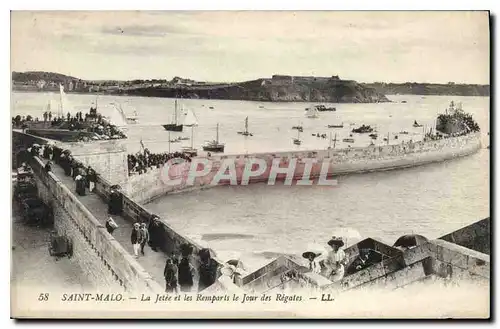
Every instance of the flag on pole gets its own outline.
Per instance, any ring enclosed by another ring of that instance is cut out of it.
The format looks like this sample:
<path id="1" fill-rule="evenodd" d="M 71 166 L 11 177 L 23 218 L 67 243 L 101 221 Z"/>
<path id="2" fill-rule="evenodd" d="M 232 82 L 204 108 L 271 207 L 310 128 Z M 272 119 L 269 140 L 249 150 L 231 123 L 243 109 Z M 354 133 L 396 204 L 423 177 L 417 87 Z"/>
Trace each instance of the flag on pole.
<path id="1" fill-rule="evenodd" d="M 145 148 L 144 144 L 142 140 L 142 139 L 141 137 L 140 143 L 143 153 L 145 149 Z"/>

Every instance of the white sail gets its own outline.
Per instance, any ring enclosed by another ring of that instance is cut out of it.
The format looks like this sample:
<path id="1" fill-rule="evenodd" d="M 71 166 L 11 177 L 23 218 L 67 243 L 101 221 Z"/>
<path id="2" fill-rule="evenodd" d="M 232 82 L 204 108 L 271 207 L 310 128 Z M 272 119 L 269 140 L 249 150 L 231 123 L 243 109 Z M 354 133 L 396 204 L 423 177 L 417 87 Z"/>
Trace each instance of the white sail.
<path id="1" fill-rule="evenodd" d="M 137 112 L 134 107 L 127 102 L 118 104 L 117 105 L 119 109 L 121 113 L 122 112 L 126 119 L 137 119 L 138 117 Z"/>
<path id="2" fill-rule="evenodd" d="M 306 109 L 306 117 L 311 118 L 317 118 L 319 117 L 319 113 L 316 108 L 317 107 L 310 107 Z"/>
<path id="3" fill-rule="evenodd" d="M 64 87 L 60 84 L 60 102 L 59 111 L 60 115 L 65 116 L 69 113 L 73 116 L 78 112 L 79 112 L 69 101 L 64 91 Z"/>
<path id="4" fill-rule="evenodd" d="M 192 126 L 198 126 L 198 122 L 196 117 L 192 110 L 188 109 L 184 120 L 184 125 L 189 127 Z"/>
<path id="5" fill-rule="evenodd" d="M 114 103 L 111 103 L 111 104 L 103 106 L 102 105 L 99 109 L 100 113 L 109 121 L 109 123 L 118 127 L 126 127 L 127 125 L 126 117 L 125 116 L 122 109 L 120 108 L 118 104 Z"/>

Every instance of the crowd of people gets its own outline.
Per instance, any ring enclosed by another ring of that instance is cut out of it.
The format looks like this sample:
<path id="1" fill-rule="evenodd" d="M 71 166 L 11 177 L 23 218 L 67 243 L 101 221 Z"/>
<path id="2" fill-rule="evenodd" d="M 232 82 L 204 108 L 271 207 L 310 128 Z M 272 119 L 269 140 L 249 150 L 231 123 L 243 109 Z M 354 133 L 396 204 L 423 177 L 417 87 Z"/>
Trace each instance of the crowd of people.
<path id="1" fill-rule="evenodd" d="M 67 176 L 71 176 L 76 183 L 76 192 L 80 195 L 85 195 L 87 190 L 93 193 L 97 179 L 97 172 L 90 166 L 86 166 L 72 156 L 70 150 L 64 150 L 50 143 L 42 146 L 38 144 L 33 144 L 31 148 L 28 149 L 32 156 L 40 156 L 48 160 L 45 166 L 45 171 L 51 171 L 53 162 L 61 166 Z"/>
<path id="2" fill-rule="evenodd" d="M 165 152 L 161 153 L 152 153 L 146 148 L 142 153 L 138 152 L 135 154 L 130 154 L 127 156 L 128 168 L 129 175 L 146 173 L 148 169 L 159 168 L 170 160 L 175 159 L 182 159 L 186 161 L 191 162 L 191 157 L 184 153 L 179 152 L 169 153 Z"/>
<path id="3" fill-rule="evenodd" d="M 198 279 L 198 291 L 201 291 L 210 286 L 216 281 L 219 273 L 219 265 L 212 257 L 209 249 L 201 249 L 197 254 L 200 262 L 194 262 L 195 253 L 192 245 L 185 243 L 180 246 L 180 255 L 172 255 L 167 258 L 164 270 L 164 275 L 166 287 L 165 290 L 168 293 L 191 292 L 195 286 L 195 280 Z M 136 222 L 133 226 L 130 237 L 130 241 L 132 245 L 134 257 L 138 258 L 145 255 L 145 248 L 147 244 L 154 251 L 161 249 L 164 233 L 158 216 L 153 215 L 149 221 Z M 110 216 L 106 224 L 109 233 L 111 234 L 118 226 Z M 194 263 L 200 263 L 197 267 L 193 266 Z"/>
<path id="4" fill-rule="evenodd" d="M 85 131 L 93 134 L 92 139 L 96 140 L 109 139 L 124 139 L 128 137 L 116 126 L 107 121 L 102 115 L 98 113 L 96 108 L 91 108 L 89 113 L 78 112 L 73 115 L 68 112 L 66 116 L 55 115 L 50 111 L 43 112 L 43 122 L 47 124 L 52 128 L 60 128 L 67 129 L 71 131 Z M 18 116 L 12 118 L 12 125 L 17 128 L 28 129 L 31 122 L 40 122 L 37 117 L 33 119 L 32 115 L 24 116 L 16 115 Z"/>
<path id="5" fill-rule="evenodd" d="M 209 249 L 201 249 L 198 253 L 194 253 L 194 247 L 189 244 L 181 244 L 180 249 L 180 254 L 168 256 L 164 269 L 164 275 L 166 282 L 166 293 L 191 292 L 196 286 L 199 292 L 212 285 L 217 279 L 220 270 L 218 262 L 213 259 Z M 98 174 L 89 166 L 85 166 L 72 156 L 71 152 L 60 148 L 52 144 L 41 145 L 33 144 L 28 150 L 29 155 L 42 157 L 48 160 L 45 166 L 46 171 L 51 172 L 53 162 L 61 166 L 64 170 L 65 175 L 72 177 L 76 183 L 76 192 L 80 195 L 85 195 L 85 189 L 93 191 Z M 130 236 L 134 257 L 139 258 L 147 253 L 146 246 L 150 247 L 152 251 L 160 251 L 164 242 L 165 232 L 158 216 L 152 215 L 150 219 L 144 220 L 134 223 Z M 105 224 L 108 233 L 113 234 L 116 229 L 120 229 L 113 217 L 121 215 L 123 211 L 123 196 L 118 185 L 112 185 L 108 200 L 108 211 L 109 217 Z M 149 164 L 157 164 L 161 159 L 171 159 L 174 155 L 157 155 L 148 153 Z M 175 154 L 176 157 L 182 157 L 182 154 Z"/>

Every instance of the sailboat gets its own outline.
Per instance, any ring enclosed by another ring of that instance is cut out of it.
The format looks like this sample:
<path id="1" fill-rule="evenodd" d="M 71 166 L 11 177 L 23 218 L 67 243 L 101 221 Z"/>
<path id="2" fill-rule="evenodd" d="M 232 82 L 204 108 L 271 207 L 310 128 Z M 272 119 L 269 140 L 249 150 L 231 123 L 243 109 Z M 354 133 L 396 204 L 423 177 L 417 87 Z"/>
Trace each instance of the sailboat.
<path id="1" fill-rule="evenodd" d="M 253 134 L 248 131 L 248 115 L 245 120 L 245 130 L 243 131 L 236 132 L 239 134 L 246 136 L 253 136 Z"/>
<path id="2" fill-rule="evenodd" d="M 165 130 L 169 131 L 182 132 L 183 130 L 183 126 L 182 124 L 178 124 L 178 117 L 177 100 L 175 100 L 174 117 L 173 122 L 169 124 L 161 125 L 163 126 Z"/>
<path id="3" fill-rule="evenodd" d="M 135 124 L 138 122 L 138 118 L 137 111 L 134 111 L 134 116 L 127 115 L 124 110 L 123 107 L 123 105 L 119 103 L 113 103 L 115 106 L 116 110 L 120 113 L 122 118 L 126 124 Z"/>
<path id="4" fill-rule="evenodd" d="M 294 138 L 293 140 L 293 144 L 297 145 L 301 145 L 300 134 L 301 130 L 298 130 L 297 134 L 297 138 Z"/>
<path id="5" fill-rule="evenodd" d="M 204 151 L 215 152 L 224 152 L 224 149 L 225 145 L 221 143 L 219 143 L 219 125 L 217 122 L 216 133 L 216 140 L 210 141 L 205 143 L 202 148 L 203 148 Z"/>
<path id="6" fill-rule="evenodd" d="M 62 117 L 65 117 L 68 113 L 72 116 L 76 115 L 78 111 L 70 104 L 64 91 L 64 87 L 60 83 L 60 101 L 58 115 Z"/>
<path id="7" fill-rule="evenodd" d="M 306 112 L 305 114 L 307 118 L 319 118 L 319 113 L 316 107 L 313 106 L 313 107 L 306 108 Z"/>
<path id="8" fill-rule="evenodd" d="M 415 119 L 413 126 L 414 127 L 422 127 L 423 125 L 417 123 L 417 122 Z"/>
<path id="9" fill-rule="evenodd" d="M 196 117 L 193 112 L 189 109 L 188 108 L 183 125 L 187 127 L 191 127 L 191 143 L 190 147 L 183 147 L 182 149 L 183 153 L 189 154 L 191 156 L 195 156 L 197 155 L 197 151 L 194 147 L 194 127 L 198 127 L 198 122 Z"/>

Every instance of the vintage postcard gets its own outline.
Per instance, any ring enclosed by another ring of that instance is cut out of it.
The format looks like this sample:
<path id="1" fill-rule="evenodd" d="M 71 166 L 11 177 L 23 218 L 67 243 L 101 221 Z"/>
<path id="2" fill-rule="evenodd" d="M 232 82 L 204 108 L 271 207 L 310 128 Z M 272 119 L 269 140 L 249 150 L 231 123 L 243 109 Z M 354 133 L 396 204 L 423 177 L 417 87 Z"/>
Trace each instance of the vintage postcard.
<path id="1" fill-rule="evenodd" d="M 488 11 L 310 11 L 12 11 L 11 16 L 12 217 L 11 316 L 17 318 L 141 318 L 180 319 L 211 318 L 287 319 L 490 318 L 490 80 L 490 17 Z"/>

